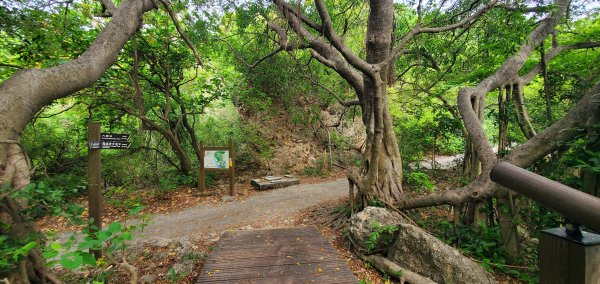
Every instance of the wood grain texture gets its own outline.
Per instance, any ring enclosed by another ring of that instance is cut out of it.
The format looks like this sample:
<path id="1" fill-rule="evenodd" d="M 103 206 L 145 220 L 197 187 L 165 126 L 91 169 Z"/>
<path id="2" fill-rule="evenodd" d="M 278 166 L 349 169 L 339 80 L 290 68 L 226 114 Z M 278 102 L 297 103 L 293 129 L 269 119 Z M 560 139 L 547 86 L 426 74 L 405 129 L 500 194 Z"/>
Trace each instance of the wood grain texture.
<path id="1" fill-rule="evenodd" d="M 568 240 L 549 233 L 542 233 L 540 240 L 539 256 L 540 282 L 545 284 L 549 283 L 556 284 L 560 283 L 569 284 L 600 284 L 600 244 L 591 244 L 587 245 Z"/>
<path id="2" fill-rule="evenodd" d="M 89 122 L 88 125 L 88 209 L 88 218 L 93 220 L 93 225 L 97 228 L 91 228 L 90 232 L 95 232 L 102 229 L 102 213 L 103 213 L 101 181 L 101 149 L 94 149 L 89 147 L 90 143 L 101 143 L 101 126 L 99 122 Z M 101 257 L 101 251 L 96 249 L 93 253 L 97 259 Z"/>
<path id="3" fill-rule="evenodd" d="M 239 231 L 225 232 L 214 251 L 209 256 L 196 283 L 354 283 L 358 282 L 346 264 L 325 238 L 313 227 Z"/>

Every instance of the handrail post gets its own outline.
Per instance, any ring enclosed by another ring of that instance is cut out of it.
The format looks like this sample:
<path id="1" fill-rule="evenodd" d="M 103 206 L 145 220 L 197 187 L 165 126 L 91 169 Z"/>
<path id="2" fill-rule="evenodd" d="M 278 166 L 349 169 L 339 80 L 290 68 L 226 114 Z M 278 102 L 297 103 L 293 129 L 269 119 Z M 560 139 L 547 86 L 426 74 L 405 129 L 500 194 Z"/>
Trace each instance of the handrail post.
<path id="1" fill-rule="evenodd" d="M 539 253 L 540 283 L 563 283 L 576 284 L 580 283 L 591 284 L 600 283 L 600 235 L 582 231 L 581 235 L 574 234 L 564 228 L 543 230 L 540 240 Z M 547 207 L 558 212 L 564 216 L 593 230 L 600 232 L 600 199 L 523 169 L 506 162 L 498 162 L 491 171 L 490 176 L 492 180 L 498 184 L 541 203 Z"/>

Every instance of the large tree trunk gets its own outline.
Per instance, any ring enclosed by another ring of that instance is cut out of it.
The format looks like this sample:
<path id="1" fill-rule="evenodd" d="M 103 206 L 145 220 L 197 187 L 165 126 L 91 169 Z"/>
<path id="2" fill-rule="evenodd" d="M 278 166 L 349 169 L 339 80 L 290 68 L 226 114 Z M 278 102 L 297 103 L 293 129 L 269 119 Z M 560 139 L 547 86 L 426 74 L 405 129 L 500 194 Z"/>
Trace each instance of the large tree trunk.
<path id="1" fill-rule="evenodd" d="M 364 86 L 364 92 L 358 94 L 363 116 L 363 122 L 366 127 L 367 141 L 365 150 L 363 154 L 364 160 L 362 173 L 366 179 L 359 183 L 359 200 L 366 201 L 375 198 L 392 203 L 399 201 L 402 196 L 402 165 L 399 151 L 388 106 L 388 100 L 386 88 L 390 79 L 390 68 L 385 67 L 375 74 L 363 74 Z M 370 0 L 370 11 L 368 20 L 366 49 L 367 47 L 366 61 L 370 64 L 377 64 L 384 61 L 389 55 L 392 47 L 392 40 L 394 25 L 393 1 L 389 0 L 382 1 Z M 379 77 L 373 79 L 373 75 Z"/>
<path id="2" fill-rule="evenodd" d="M 61 65 L 44 69 L 27 69 L 18 72 L 5 81 L 0 86 L 0 186 L 9 185 L 14 190 L 18 190 L 29 183 L 30 173 L 23 150 L 19 145 L 19 140 L 21 133 L 37 112 L 52 101 L 72 94 L 90 85 L 100 78 L 104 71 L 112 65 L 124 45 L 134 33 L 141 23 L 142 15 L 146 10 L 153 8 L 153 2 L 144 0 L 125 0 L 121 5 L 105 28 L 99 35 L 91 46 L 77 59 Z M 1 219 L 10 226 L 10 230 L 1 232 L 15 239 L 20 239 L 24 236 L 36 234 L 35 227 L 17 214 L 23 205 L 8 196 L 3 196 L 0 212 Z M 28 256 L 24 258 L 16 272 L 9 277 L 12 283 L 44 282 L 45 270 L 41 261 L 37 261 L 39 254 L 39 250 L 32 250 Z"/>
<path id="3" fill-rule="evenodd" d="M 396 58 L 404 54 L 406 46 L 417 34 L 443 32 L 467 26 L 493 6 L 495 1 L 485 5 L 467 17 L 455 23 L 438 27 L 422 27 L 420 15 L 417 23 L 394 45 L 393 38 L 395 25 L 394 20 L 394 4 L 392 0 L 369 0 L 370 9 L 368 19 L 366 46 L 366 60 L 362 59 L 345 44 L 343 36 L 338 35 L 334 29 L 332 20 L 323 0 L 314 1 L 321 23 L 316 22 L 311 18 L 303 15 L 301 7 L 292 6 L 283 0 L 272 0 L 291 29 L 305 44 L 290 44 L 285 30 L 272 21 L 268 23 L 269 27 L 277 33 L 279 48 L 273 52 L 301 48 L 310 48 L 312 56 L 322 64 L 336 71 L 355 91 L 358 97 L 358 103 L 362 109 L 363 121 L 366 127 L 367 140 L 362 171 L 358 173 L 350 173 L 348 179 L 357 186 L 362 200 L 376 198 L 390 202 L 402 201 L 402 168 L 400 155 L 393 129 L 391 116 L 389 112 L 386 88 L 392 77 L 390 72 L 393 68 Z M 343 106 L 356 105 L 352 102 L 341 102 Z"/>

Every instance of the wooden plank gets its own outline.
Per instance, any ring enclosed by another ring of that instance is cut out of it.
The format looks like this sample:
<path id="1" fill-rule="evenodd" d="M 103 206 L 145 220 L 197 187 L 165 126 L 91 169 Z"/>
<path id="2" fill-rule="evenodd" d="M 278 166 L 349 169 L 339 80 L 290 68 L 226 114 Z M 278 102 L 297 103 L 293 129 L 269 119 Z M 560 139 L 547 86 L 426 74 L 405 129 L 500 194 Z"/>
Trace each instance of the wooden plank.
<path id="1" fill-rule="evenodd" d="M 585 276 L 586 280 L 590 283 L 596 283 L 596 284 L 600 283 L 600 245 L 596 245 L 591 247 L 586 248 L 586 269 Z"/>
<path id="2" fill-rule="evenodd" d="M 227 232 L 223 234 L 216 248 L 208 257 L 196 283 L 357 283 L 357 280 L 344 262 L 326 239 L 322 237 L 316 229 L 312 227 L 294 228 Z"/>

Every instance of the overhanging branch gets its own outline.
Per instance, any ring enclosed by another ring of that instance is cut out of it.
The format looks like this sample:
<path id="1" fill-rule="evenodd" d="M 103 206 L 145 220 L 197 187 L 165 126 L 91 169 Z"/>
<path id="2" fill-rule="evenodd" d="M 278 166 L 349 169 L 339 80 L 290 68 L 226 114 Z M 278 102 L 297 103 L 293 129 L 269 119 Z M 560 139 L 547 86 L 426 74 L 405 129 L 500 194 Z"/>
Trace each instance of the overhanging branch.
<path id="1" fill-rule="evenodd" d="M 165 9 L 168 13 L 177 31 L 182 38 L 188 46 L 192 52 L 196 60 L 201 67 L 203 64 L 201 59 L 196 49 L 193 44 L 185 33 L 182 29 L 176 14 L 172 9 L 170 3 L 166 0 L 157 0 L 161 2 Z M 105 1 L 111 1 L 109 0 L 102 0 Z"/>

